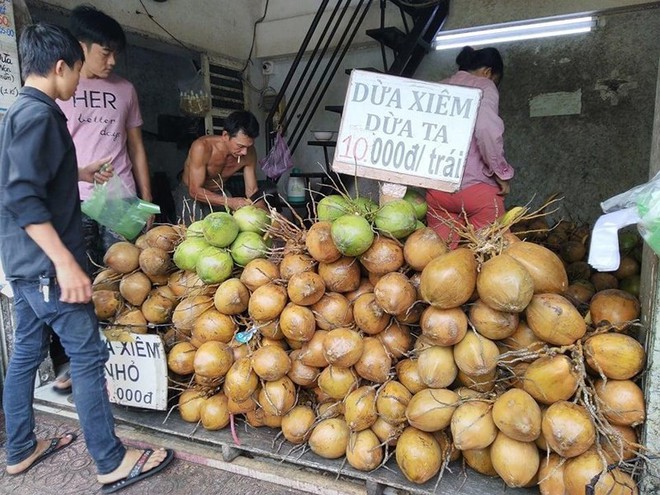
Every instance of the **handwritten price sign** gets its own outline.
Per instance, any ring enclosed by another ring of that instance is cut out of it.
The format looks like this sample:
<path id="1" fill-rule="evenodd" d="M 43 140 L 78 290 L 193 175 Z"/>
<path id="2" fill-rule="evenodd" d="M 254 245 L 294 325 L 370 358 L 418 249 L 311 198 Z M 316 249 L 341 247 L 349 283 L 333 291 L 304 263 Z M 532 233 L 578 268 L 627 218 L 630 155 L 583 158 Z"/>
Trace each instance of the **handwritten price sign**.
<path id="1" fill-rule="evenodd" d="M 472 136 L 481 97 L 482 90 L 421 81 L 363 71 L 353 70 L 350 78 L 332 167 L 334 171 L 389 182 L 454 192 L 459 188 Z"/>
<path id="2" fill-rule="evenodd" d="M 105 370 L 110 401 L 118 404 L 148 409 L 161 410 L 167 410 L 167 388 L 168 384 L 166 354 L 162 340 L 159 335 L 126 333 L 122 340 L 107 340 L 105 335 L 102 331 L 102 336 L 105 340 L 109 353 L 109 358 L 105 365 Z"/>

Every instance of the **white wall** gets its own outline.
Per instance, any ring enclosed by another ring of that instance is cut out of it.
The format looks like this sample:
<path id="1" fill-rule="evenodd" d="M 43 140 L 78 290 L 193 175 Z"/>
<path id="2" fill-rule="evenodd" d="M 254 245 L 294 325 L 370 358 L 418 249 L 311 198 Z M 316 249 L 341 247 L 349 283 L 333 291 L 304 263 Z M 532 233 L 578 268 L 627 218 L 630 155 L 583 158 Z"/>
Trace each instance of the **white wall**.
<path id="1" fill-rule="evenodd" d="M 650 3 L 658 3 L 645 0 L 555 0 L 551 1 L 543 0 L 508 0 L 504 1 L 490 0 L 450 0 L 450 14 L 445 25 L 444 29 L 455 29 L 542 17 L 593 11 Z"/>
<path id="2" fill-rule="evenodd" d="M 201 51 L 243 61 L 247 58 L 251 46 L 254 22 L 263 15 L 265 0 L 171 0 L 163 2 L 143 0 L 144 4 L 154 19 L 183 42 Z M 450 0 L 450 12 L 445 29 L 451 29 L 523 19 L 648 3 L 648 0 L 514 0 L 501 1 L 489 0 Z M 290 55 L 296 53 L 320 4 L 320 0 L 270 0 L 266 17 L 257 27 L 254 57 L 267 58 Z M 147 16 L 139 0 L 27 0 L 27 4 L 43 4 L 69 9 L 81 3 L 89 3 L 106 12 L 128 29 L 170 42 L 174 41 Z M 372 42 L 364 33 L 365 29 L 379 27 L 379 0 L 373 0 L 370 13 L 354 41 L 355 45 Z M 388 2 L 386 25 L 401 25 L 398 9 Z M 335 5 L 336 0 L 328 2 L 328 9 Z M 359 1 L 353 0 L 351 5 L 356 5 Z"/>
<path id="3" fill-rule="evenodd" d="M 247 58 L 252 43 L 253 27 L 254 23 L 263 13 L 265 0 L 173 0 L 162 2 L 143 0 L 144 5 L 155 20 L 185 44 L 204 52 L 221 55 L 243 61 Z M 93 5 L 114 18 L 126 29 L 177 44 L 156 23 L 147 16 L 139 0 L 27 0 L 27 4 L 44 4 L 69 9 L 84 3 Z"/>
<path id="4" fill-rule="evenodd" d="M 531 0 L 450 0 L 450 14 L 443 29 L 454 29 L 564 14 L 568 14 L 650 3 L 649 0 Z M 257 26 L 256 49 L 256 56 L 260 58 L 269 58 L 288 55 L 296 53 L 307 31 L 320 2 L 319 0 L 270 0 L 268 17 Z M 374 0 L 364 28 L 356 38 L 355 44 L 373 41 L 364 34 L 364 30 L 379 26 L 378 0 Z M 398 10 L 392 3 L 388 3 L 388 15 L 386 25 L 400 25 Z M 331 1 L 328 8 L 337 2 Z"/>

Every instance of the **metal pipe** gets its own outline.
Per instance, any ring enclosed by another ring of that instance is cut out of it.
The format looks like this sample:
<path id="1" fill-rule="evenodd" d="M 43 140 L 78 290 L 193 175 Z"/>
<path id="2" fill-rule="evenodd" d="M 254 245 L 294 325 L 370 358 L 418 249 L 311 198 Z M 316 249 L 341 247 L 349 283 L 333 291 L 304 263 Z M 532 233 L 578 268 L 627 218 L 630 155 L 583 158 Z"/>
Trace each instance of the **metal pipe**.
<path id="1" fill-rule="evenodd" d="M 282 85 L 282 89 L 275 100 L 271 109 L 266 118 L 266 125 L 267 129 L 266 136 L 266 147 L 267 153 L 272 148 L 272 129 L 271 127 L 272 119 L 276 111 L 284 96 L 285 90 L 288 86 L 295 70 L 292 70 L 297 67 L 305 51 L 324 12 L 329 0 L 321 0 L 321 4 L 303 40 L 301 47 L 296 55 L 292 64 L 292 68 L 287 75 Z"/>
<path id="2" fill-rule="evenodd" d="M 289 119 L 281 119 L 285 121 L 285 129 L 293 119 L 297 110 L 301 103 L 311 82 L 316 74 L 316 70 L 320 64 L 332 41 L 350 5 L 350 0 L 347 0 L 339 16 L 333 26 L 332 30 L 327 38 L 319 56 L 314 59 L 316 52 L 327 32 L 341 4 L 341 0 L 339 0 L 336 5 L 331 18 L 328 22 L 321 36 L 318 41 L 315 51 L 309 58 L 293 94 L 292 98 L 297 97 L 295 104 L 290 103 L 290 112 Z M 304 83 L 303 80 L 312 65 L 314 60 L 314 69 L 309 73 L 309 77 Z"/>
<path id="3" fill-rule="evenodd" d="M 384 29 L 385 25 L 385 14 L 386 4 L 387 0 L 380 0 L 380 30 Z M 388 67 L 385 47 L 383 43 L 379 43 L 380 45 L 381 54 L 383 66 L 383 71 L 387 72 Z"/>
<path id="4" fill-rule="evenodd" d="M 353 40 L 358 30 L 361 26 L 372 2 L 372 0 L 368 0 L 366 5 L 359 20 L 355 25 L 343 50 L 332 71 L 332 75 L 328 79 L 320 93 L 314 106 L 314 108 L 318 108 L 319 103 L 325 94 L 331 82 L 332 78 L 342 60 L 350 47 Z M 306 128 L 313 115 L 306 112 L 307 117 L 303 127 Z M 364 2 L 361 0 L 350 23 L 352 24 L 354 19 L 357 15 L 359 9 Z M 300 140 L 299 136 L 293 145 L 292 152 L 296 148 Z M 339 44 L 343 43 L 343 39 L 348 31 L 346 31 Z M 315 95 L 310 98 L 314 99 Z"/>

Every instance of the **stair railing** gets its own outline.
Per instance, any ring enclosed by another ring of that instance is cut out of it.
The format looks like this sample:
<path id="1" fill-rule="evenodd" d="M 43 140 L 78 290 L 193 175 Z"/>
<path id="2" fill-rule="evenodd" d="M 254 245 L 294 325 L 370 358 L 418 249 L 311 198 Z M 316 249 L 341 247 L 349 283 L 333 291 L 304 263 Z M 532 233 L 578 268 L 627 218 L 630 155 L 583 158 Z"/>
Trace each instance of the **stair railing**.
<path id="1" fill-rule="evenodd" d="M 294 59 L 291 67 L 266 119 L 266 147 L 269 151 L 274 143 L 275 133 L 279 130 L 286 134 L 291 126 L 287 140 L 290 150 L 293 153 L 303 137 L 308 125 L 319 106 L 353 40 L 364 20 L 373 0 L 360 0 L 345 24 L 344 21 L 352 0 L 338 0 L 323 27 L 319 27 L 323 16 L 326 12 L 329 0 L 323 0 Z M 278 125 L 274 125 L 273 119 L 286 94 L 289 101 L 280 115 Z M 320 30 L 316 43 L 301 69 L 301 63 L 313 37 Z M 319 73 L 318 69 L 334 40 L 336 43 L 324 70 Z M 300 114 L 296 113 L 305 100 L 306 102 Z M 314 86 L 312 94 L 308 95 L 309 86 Z M 291 87 L 291 93 L 287 94 Z"/>
<path id="2" fill-rule="evenodd" d="M 329 0 L 322 0 L 311 24 L 266 118 L 266 148 L 269 152 L 273 145 L 276 131 L 280 131 L 285 135 L 291 153 L 295 152 L 345 56 L 364 20 L 374 0 L 358 0 L 349 18 L 345 21 L 349 8 L 355 2 L 350 0 L 337 0 L 321 27 L 321 22 L 328 9 Z M 412 76 L 429 48 L 435 33 L 442 27 L 448 13 L 450 0 L 389 0 L 399 8 L 406 33 L 401 33 L 402 40 L 394 49 L 394 59 L 388 68 L 384 44 L 381 40 L 381 54 L 385 73 L 407 77 Z M 380 28 L 384 31 L 386 0 L 379 0 L 380 12 Z M 282 109 L 276 126 L 273 120 L 286 96 L 290 102 Z M 334 43 L 334 48 L 324 69 L 320 71 L 320 66 Z M 311 41 L 320 30 L 315 45 L 307 57 Z M 409 27 L 404 10 L 412 17 L 413 25 Z M 304 57 L 306 61 L 300 68 Z"/>

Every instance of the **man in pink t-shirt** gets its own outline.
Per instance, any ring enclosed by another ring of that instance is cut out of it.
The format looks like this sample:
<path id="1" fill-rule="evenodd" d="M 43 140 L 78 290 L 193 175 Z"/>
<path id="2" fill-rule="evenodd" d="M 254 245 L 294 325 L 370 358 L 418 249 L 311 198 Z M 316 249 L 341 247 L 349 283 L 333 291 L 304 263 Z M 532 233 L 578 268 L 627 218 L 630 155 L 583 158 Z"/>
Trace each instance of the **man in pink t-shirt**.
<path id="1" fill-rule="evenodd" d="M 112 73 L 119 53 L 124 49 L 126 43 L 125 32 L 114 19 L 91 6 L 78 6 L 71 12 L 69 29 L 81 44 L 85 57 L 80 74 L 80 80 L 74 96 L 67 101 L 56 100 L 67 118 L 67 126 L 73 138 L 79 167 L 102 159 L 111 164 L 113 173 L 119 177 L 128 189 L 147 201 L 152 201 L 149 170 L 141 132 L 142 121 L 136 91 L 130 82 Z M 119 235 L 83 214 L 82 218 L 87 257 L 86 270 L 91 279 L 103 264 L 104 254 L 111 245 L 125 239 Z M 54 388 L 58 393 L 70 393 L 72 384 L 67 370 L 57 378 Z M 53 362 L 65 361 L 66 357 L 57 339 L 54 335 L 50 351 Z M 78 182 L 81 202 L 90 197 L 93 184 L 86 182 Z"/>
<path id="2" fill-rule="evenodd" d="M 105 156 L 115 172 L 129 191 L 137 193 L 143 200 L 152 201 L 152 197 L 147 159 L 141 132 L 142 120 L 136 90 L 130 82 L 112 73 L 119 53 L 125 48 L 126 39 L 122 28 L 115 20 L 93 7 L 80 6 L 73 10 L 70 19 L 70 30 L 81 44 L 85 55 L 79 84 L 74 96 L 68 101 L 57 101 L 68 119 L 67 125 L 74 140 L 79 167 Z M 123 238 L 90 218 L 83 215 L 84 232 L 88 254 L 92 261 L 87 268 L 90 276 L 102 265 L 103 256 L 109 247 Z M 80 200 L 84 201 L 90 197 L 93 185 L 79 181 Z"/>

